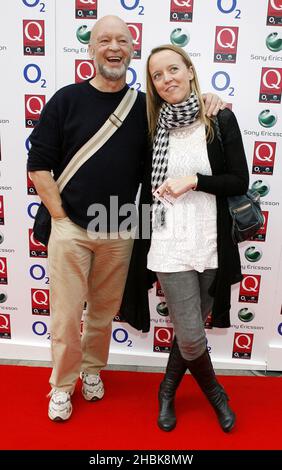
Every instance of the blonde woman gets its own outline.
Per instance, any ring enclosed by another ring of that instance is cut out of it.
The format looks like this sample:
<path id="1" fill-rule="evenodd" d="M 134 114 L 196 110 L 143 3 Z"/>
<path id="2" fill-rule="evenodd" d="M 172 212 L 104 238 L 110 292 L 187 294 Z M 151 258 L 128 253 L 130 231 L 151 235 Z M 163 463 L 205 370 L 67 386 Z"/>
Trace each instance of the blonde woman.
<path id="1" fill-rule="evenodd" d="M 163 45 L 152 50 L 147 62 L 147 109 L 150 133 L 153 143 L 153 167 L 152 171 L 153 203 L 153 228 L 151 246 L 148 255 L 148 268 L 156 272 L 164 292 L 175 331 L 175 337 L 170 354 L 165 375 L 159 390 L 159 411 L 158 426 L 165 431 L 171 431 L 176 425 L 174 399 L 176 390 L 186 370 L 190 371 L 216 412 L 222 430 L 228 432 L 234 427 L 235 415 L 228 403 L 228 398 L 222 386 L 217 381 L 208 351 L 204 325 L 207 315 L 212 312 L 213 326 L 224 328 L 230 326 L 230 287 L 242 278 L 238 248 L 231 239 L 231 221 L 228 211 L 227 196 L 244 194 L 247 190 L 249 181 L 248 169 L 241 136 L 237 121 L 232 111 L 225 109 L 217 114 L 224 147 L 224 157 L 214 127 L 213 119 L 205 115 L 203 102 L 195 69 L 189 57 L 183 49 L 170 45 Z"/>

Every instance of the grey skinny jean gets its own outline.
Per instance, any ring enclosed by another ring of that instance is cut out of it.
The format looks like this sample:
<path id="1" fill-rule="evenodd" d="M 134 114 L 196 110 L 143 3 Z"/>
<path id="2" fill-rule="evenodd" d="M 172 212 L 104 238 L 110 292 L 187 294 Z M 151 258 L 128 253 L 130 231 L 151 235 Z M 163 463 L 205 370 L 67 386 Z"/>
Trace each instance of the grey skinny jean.
<path id="1" fill-rule="evenodd" d="M 194 270 L 169 273 L 158 272 L 157 275 L 165 296 L 169 312 L 170 318 L 173 323 L 180 351 L 185 360 L 192 360 L 196 359 L 202 355 L 206 348 L 206 335 L 204 325 L 206 319 L 213 305 L 213 298 L 208 294 L 208 290 L 214 280 L 217 269 L 208 269 L 201 273 Z"/>

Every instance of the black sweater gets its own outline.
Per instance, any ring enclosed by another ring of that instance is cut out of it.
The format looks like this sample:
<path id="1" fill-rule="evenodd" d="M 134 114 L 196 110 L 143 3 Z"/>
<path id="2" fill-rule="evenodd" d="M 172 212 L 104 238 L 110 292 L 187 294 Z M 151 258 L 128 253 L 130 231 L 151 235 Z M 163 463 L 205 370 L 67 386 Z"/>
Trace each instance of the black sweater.
<path id="1" fill-rule="evenodd" d="M 85 163 L 72 178 L 66 186 L 62 193 L 63 206 L 68 216 L 78 225 L 85 228 L 93 217 L 86 216 L 88 208 L 92 203 L 103 204 L 109 215 L 110 201 L 110 196 L 118 196 L 118 210 L 122 204 L 134 203 L 138 187 L 142 178 L 143 164 L 148 155 L 147 150 L 146 104 L 144 93 L 138 93 L 137 100 L 123 124 L 96 154 Z M 72 157 L 86 141 L 94 135 L 116 108 L 128 89 L 127 85 L 120 92 L 108 93 L 98 91 L 87 81 L 82 83 L 67 86 L 57 91 L 44 108 L 39 122 L 30 136 L 31 147 L 27 165 L 28 171 L 45 170 L 53 171 L 56 180 Z M 112 231 L 108 222 L 106 231 Z M 126 216 L 118 218 L 119 224 Z"/>

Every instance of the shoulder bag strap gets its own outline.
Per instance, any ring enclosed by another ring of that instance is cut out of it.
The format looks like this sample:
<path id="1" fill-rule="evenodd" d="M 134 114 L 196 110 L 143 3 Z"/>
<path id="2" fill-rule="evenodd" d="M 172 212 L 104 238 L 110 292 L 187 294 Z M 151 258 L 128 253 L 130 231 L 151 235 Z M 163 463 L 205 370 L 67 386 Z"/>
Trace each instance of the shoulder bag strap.
<path id="1" fill-rule="evenodd" d="M 218 140 L 219 141 L 222 152 L 224 153 L 224 149 L 223 145 L 221 132 L 219 122 L 217 116 L 215 116 L 214 121 L 216 133 Z"/>
<path id="2" fill-rule="evenodd" d="M 72 177 L 84 163 L 98 151 L 122 124 L 136 100 L 138 93 L 135 89 L 129 88 L 127 92 L 119 104 L 115 111 L 111 114 L 107 120 L 94 136 L 91 137 L 76 153 L 56 181 L 60 192 L 61 192 Z"/>

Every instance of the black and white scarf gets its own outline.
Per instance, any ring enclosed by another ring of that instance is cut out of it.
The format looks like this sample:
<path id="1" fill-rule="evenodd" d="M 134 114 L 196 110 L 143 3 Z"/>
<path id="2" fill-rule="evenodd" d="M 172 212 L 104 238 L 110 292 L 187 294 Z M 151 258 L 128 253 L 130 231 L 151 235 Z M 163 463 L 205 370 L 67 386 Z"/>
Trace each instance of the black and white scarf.
<path id="1" fill-rule="evenodd" d="M 169 131 L 172 129 L 190 125 L 198 118 L 200 108 L 198 98 L 195 93 L 191 93 L 188 99 L 182 103 L 174 104 L 163 103 L 161 107 L 156 129 L 156 134 L 154 139 L 153 152 L 152 177 L 152 188 L 153 192 L 165 181 L 167 176 L 168 158 Z M 153 224 L 154 228 L 159 228 L 165 224 L 165 207 L 158 199 L 154 198 L 154 205 Z"/>

